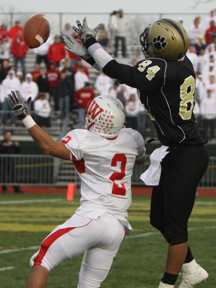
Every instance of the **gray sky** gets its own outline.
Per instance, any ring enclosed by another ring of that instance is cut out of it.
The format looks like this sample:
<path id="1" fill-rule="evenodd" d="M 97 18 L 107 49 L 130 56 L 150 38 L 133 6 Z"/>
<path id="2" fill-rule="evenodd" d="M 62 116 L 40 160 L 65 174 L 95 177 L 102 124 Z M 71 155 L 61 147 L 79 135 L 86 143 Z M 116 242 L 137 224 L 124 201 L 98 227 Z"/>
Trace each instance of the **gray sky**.
<path id="1" fill-rule="evenodd" d="M 25 0 L 16 1 L 18 0 L 8 0 L 2 3 L 5 3 L 0 5 L 0 10 L 6 12 L 10 12 L 10 8 L 16 9 L 20 12 L 63 12 L 105 12 L 109 13 L 113 10 L 117 10 L 121 8 L 127 13 L 131 12 L 158 13 L 171 12 L 175 13 L 177 12 L 184 13 L 193 12 L 202 13 L 200 12 L 208 13 L 211 8 L 216 8 L 216 0 L 179 0 L 181 1 L 173 0 L 156 0 L 152 1 L 142 0 L 87 0 L 40 0 L 33 1 Z"/>
<path id="2" fill-rule="evenodd" d="M 87 17 L 89 26 L 93 28 L 100 23 L 105 23 L 107 26 L 109 19 L 109 14 L 114 10 L 123 9 L 125 13 L 155 13 L 155 16 L 150 15 L 144 19 L 146 23 L 143 23 L 143 25 L 149 24 L 161 17 L 167 17 L 176 20 L 181 16 L 184 20 L 184 26 L 188 28 L 195 17 L 196 16 L 201 14 L 205 27 L 206 15 L 208 15 L 210 10 L 216 8 L 216 0 L 139 0 L 38 0 L 34 1 L 26 0 L 8 0 L 1 3 L 0 6 L 0 12 L 18 12 L 16 13 L 28 12 L 32 14 L 20 18 L 22 26 L 28 18 L 34 14 L 39 13 L 44 13 L 51 25 L 51 32 L 59 33 L 59 12 L 72 13 L 70 14 L 63 14 L 62 23 L 68 22 L 72 25 L 76 25 L 76 19 L 82 20 L 86 15 Z M 57 13 L 55 16 L 47 13 Z M 18 13 L 15 17 L 19 18 Z M 94 15 L 90 13 L 99 13 Z M 173 13 L 171 14 L 165 14 L 167 13 Z"/>

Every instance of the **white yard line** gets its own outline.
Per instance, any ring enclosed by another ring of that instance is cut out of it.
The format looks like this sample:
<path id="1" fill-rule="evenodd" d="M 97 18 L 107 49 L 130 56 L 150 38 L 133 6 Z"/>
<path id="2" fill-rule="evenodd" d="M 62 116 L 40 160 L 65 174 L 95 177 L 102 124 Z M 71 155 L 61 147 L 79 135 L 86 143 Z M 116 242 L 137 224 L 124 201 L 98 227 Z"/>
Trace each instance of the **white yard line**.
<path id="1" fill-rule="evenodd" d="M 10 253 L 23 251 L 28 250 L 37 250 L 41 247 L 39 246 L 31 246 L 29 247 L 22 248 L 16 249 L 11 249 L 0 251 L 0 254 L 6 254 Z M 159 232 L 148 232 L 148 233 L 137 235 L 130 236 L 126 236 L 125 239 L 130 239 L 137 238 L 146 237 L 154 235 L 158 235 L 161 233 Z M 190 228 L 187 230 L 191 231 L 195 230 L 212 229 L 216 229 L 216 226 L 211 226 L 209 227 L 204 227 Z"/>
<path id="2" fill-rule="evenodd" d="M 16 204 L 21 204 L 32 203 L 36 203 L 51 202 L 55 202 L 64 201 L 61 199 L 44 199 L 42 200 L 26 200 L 10 201 L 0 201 L 0 205 Z"/>
<path id="3" fill-rule="evenodd" d="M 6 267 L 0 268 L 0 271 L 11 270 L 15 268 L 16 267 L 8 266 L 10 267 Z"/>
<path id="4" fill-rule="evenodd" d="M 23 251 L 28 250 L 37 250 L 41 247 L 39 246 L 31 246 L 29 247 L 22 248 L 16 249 L 11 249 L 0 251 L 0 254 L 6 254 L 10 253 Z"/>
<path id="5" fill-rule="evenodd" d="M 159 232 L 151 232 L 147 233 L 138 235 L 126 236 L 125 239 L 131 239 L 135 238 L 146 237 L 154 235 L 158 235 L 162 233 Z M 211 226 L 209 227 L 201 227 L 193 228 L 189 228 L 188 231 L 198 230 L 207 229 L 216 229 L 216 226 Z"/>

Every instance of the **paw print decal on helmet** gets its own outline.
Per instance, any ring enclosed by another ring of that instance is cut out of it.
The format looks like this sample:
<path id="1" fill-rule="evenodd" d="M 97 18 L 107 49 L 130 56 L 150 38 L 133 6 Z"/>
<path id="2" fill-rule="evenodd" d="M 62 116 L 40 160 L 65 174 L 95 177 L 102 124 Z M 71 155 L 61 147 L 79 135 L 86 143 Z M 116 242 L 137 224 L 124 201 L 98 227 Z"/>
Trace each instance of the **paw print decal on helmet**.
<path id="1" fill-rule="evenodd" d="M 153 38 L 153 42 L 154 48 L 160 51 L 164 49 L 167 45 L 168 43 L 165 41 L 166 39 L 164 36 L 158 35 L 157 36 Z"/>

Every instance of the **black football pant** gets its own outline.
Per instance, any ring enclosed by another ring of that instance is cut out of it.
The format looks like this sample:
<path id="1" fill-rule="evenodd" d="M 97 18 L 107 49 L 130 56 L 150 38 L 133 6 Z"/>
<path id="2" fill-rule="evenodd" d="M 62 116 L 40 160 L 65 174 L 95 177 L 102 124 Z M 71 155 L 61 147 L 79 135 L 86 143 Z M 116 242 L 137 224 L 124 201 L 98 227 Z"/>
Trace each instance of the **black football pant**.
<path id="1" fill-rule="evenodd" d="M 208 166 L 209 157 L 205 146 L 201 145 L 199 146 L 181 146 L 170 148 L 170 151 L 162 161 L 162 170 L 159 185 L 153 187 L 151 202 L 150 223 L 156 228 L 161 231 L 161 233 L 165 234 L 167 240 L 170 245 L 180 244 L 186 242 L 188 239 L 187 224 L 194 205 L 197 187 Z"/>

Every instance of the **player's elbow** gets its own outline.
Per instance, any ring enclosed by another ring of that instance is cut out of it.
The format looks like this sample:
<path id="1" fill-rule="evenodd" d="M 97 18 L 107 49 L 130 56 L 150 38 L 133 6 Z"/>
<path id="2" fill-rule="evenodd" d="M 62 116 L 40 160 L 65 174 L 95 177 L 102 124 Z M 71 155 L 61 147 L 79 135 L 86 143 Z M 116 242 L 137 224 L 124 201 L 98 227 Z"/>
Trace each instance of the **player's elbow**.
<path id="1" fill-rule="evenodd" d="M 146 160 L 146 156 L 143 156 L 143 157 L 135 162 L 136 165 L 143 165 L 144 164 Z"/>

